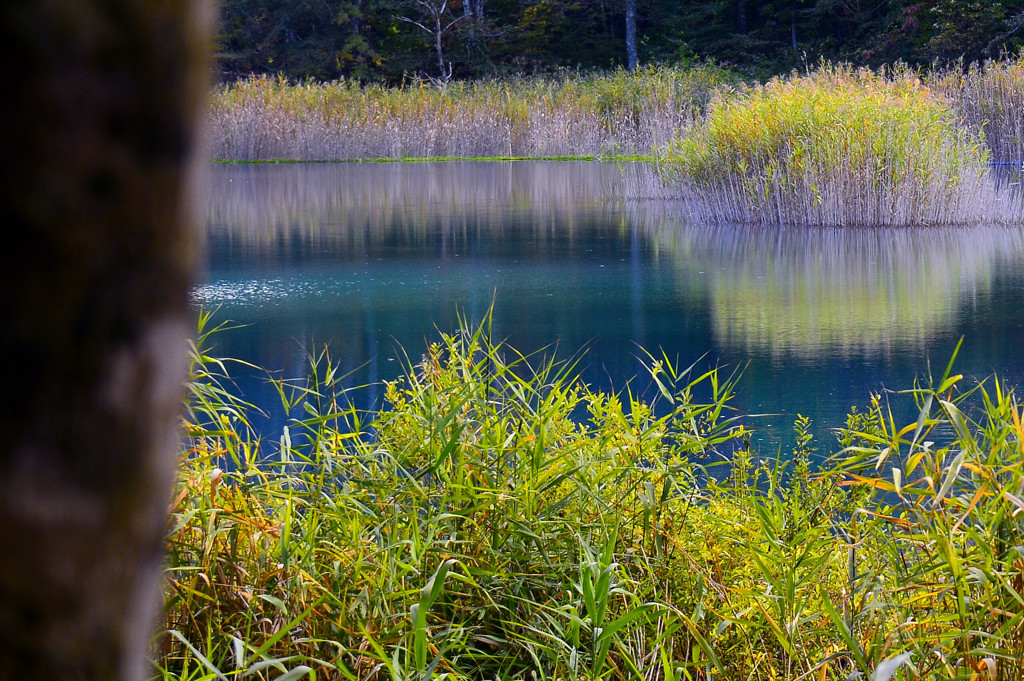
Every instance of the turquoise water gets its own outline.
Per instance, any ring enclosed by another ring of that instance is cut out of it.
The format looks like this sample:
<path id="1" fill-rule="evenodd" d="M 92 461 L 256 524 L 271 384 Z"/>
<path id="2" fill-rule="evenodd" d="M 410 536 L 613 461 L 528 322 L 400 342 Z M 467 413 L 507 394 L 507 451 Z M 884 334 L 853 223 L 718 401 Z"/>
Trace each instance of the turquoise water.
<path id="1" fill-rule="evenodd" d="M 478 321 L 494 300 L 494 334 L 525 353 L 547 348 L 566 358 L 586 347 L 581 377 L 597 389 L 648 391 L 640 348 L 678 358 L 679 363 L 744 369 L 735 405 L 757 430 L 753 440 L 767 456 L 785 446 L 796 414 L 810 416 L 827 451 L 829 428 L 841 425 L 851 405 L 866 405 L 871 393 L 904 389 L 929 372 L 941 374 L 959 338 L 965 338 L 956 370 L 979 380 L 996 372 L 1018 385 L 1024 378 L 1021 333 L 1024 317 L 1024 230 L 1003 228 L 941 229 L 757 229 L 689 224 L 665 202 L 618 200 L 622 171 L 614 164 L 521 162 L 216 166 L 211 179 L 204 283 L 194 290 L 195 304 L 219 308 L 218 316 L 247 326 L 220 336 L 220 351 L 292 378 L 303 374 L 306 354 L 326 344 L 359 391 L 356 403 L 365 408 L 380 407 L 380 381 L 398 376 L 405 353 L 415 361 L 430 340 L 455 327 L 458 313 Z M 250 399 L 273 413 L 275 397 L 262 374 L 240 372 L 237 383 Z M 269 434 L 281 430 L 283 415 L 261 422 Z M 894 394 L 898 412 L 907 408 Z"/>

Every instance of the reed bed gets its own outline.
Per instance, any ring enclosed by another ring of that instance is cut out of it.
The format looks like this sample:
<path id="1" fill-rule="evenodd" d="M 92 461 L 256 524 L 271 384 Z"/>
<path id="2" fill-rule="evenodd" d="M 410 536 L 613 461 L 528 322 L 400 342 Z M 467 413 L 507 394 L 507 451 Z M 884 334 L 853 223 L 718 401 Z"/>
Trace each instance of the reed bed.
<path id="1" fill-rule="evenodd" d="M 1019 202 L 1001 193 L 987 175 L 990 155 L 979 132 L 966 129 L 948 105 L 922 84 L 916 72 L 907 69 L 855 70 L 848 66 L 824 64 L 808 75 L 772 80 L 763 85 L 718 93 L 699 129 L 670 143 L 659 158 L 658 170 L 663 180 L 687 199 L 686 209 L 697 218 L 714 222 L 835 226 L 959 225 L 1019 219 Z"/>
<path id="2" fill-rule="evenodd" d="M 319 160 L 429 158 L 604 156 L 649 153 L 654 145 L 667 142 L 678 130 L 688 128 L 705 107 L 712 89 L 732 79 L 726 72 L 708 65 L 682 69 L 649 67 L 630 74 L 622 71 L 605 74 L 452 83 L 443 88 L 421 83 L 394 88 L 344 81 L 292 84 L 282 79 L 258 77 L 219 88 L 212 94 L 209 133 L 213 158 L 236 160 Z"/>
<path id="3" fill-rule="evenodd" d="M 247 407 L 228 390 L 223 362 L 209 357 L 203 335 L 195 348 L 182 471 L 168 535 L 166 628 L 155 644 L 154 674 L 162 679 L 846 679 L 859 673 L 874 679 L 1020 678 L 1024 651 L 1024 587 L 1021 411 L 1013 394 L 998 383 L 966 389 L 950 369 L 927 387 L 873 399 L 837 432 L 836 455 L 817 472 L 808 421 L 796 420 L 796 445 L 788 461 L 761 461 L 745 442 L 747 431 L 728 407 L 737 376 L 676 367 L 664 357 L 649 357 L 653 405 L 626 391 L 620 395 L 596 394 L 574 379 L 574 363 L 520 354 L 491 340 L 487 321 L 443 336 L 388 389 L 388 406 L 371 420 L 349 407 L 328 354 L 313 356 L 308 379 L 275 381 L 292 423 L 277 437 L 260 441 L 246 424 Z M 913 400 L 920 415 L 905 426 L 894 421 L 889 401 Z"/>
<path id="4" fill-rule="evenodd" d="M 986 143 L 991 150 L 993 159 L 1001 163 L 1020 165 L 1024 160 L 1024 55 L 1011 59 L 993 60 L 945 69 L 936 69 L 926 77 L 928 85 L 947 98 L 964 123 L 971 129 L 984 129 Z"/>

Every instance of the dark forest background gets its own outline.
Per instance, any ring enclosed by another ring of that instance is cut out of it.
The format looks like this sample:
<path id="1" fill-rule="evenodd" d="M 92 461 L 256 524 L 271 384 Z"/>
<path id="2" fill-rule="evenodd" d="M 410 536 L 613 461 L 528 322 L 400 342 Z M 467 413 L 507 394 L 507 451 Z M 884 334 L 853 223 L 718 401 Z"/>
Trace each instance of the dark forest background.
<path id="1" fill-rule="evenodd" d="M 627 65 L 627 16 L 634 13 L 639 63 L 682 64 L 710 60 L 748 77 L 761 78 L 798 69 L 824 58 L 874 66 L 899 60 L 914 64 L 995 58 L 1018 51 L 1024 43 L 1024 2 L 909 2 L 905 0 L 807 0 L 700 2 L 669 0 L 222 0 L 217 69 L 225 82 L 253 74 L 280 74 L 292 79 L 334 80 L 342 77 L 367 82 L 401 83 L 417 78 L 465 78 L 539 74 L 564 69 L 604 69 Z"/>

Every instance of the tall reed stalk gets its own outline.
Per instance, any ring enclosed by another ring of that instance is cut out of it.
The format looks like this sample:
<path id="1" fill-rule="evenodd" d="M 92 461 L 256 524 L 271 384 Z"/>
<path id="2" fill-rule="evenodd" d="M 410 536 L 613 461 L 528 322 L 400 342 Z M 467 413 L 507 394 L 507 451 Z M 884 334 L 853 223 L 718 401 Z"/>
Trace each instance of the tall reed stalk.
<path id="1" fill-rule="evenodd" d="M 1024 525 L 1018 516 L 1024 509 L 1021 493 L 1024 488 L 1022 410 L 1013 394 L 997 381 L 961 392 L 962 376 L 952 374 L 952 361 L 940 380 L 906 392 L 920 407 L 917 421 L 898 427 L 885 404 L 875 399 L 868 420 L 859 421 L 842 433 L 846 448 L 831 470 L 844 485 L 870 490 L 872 498 L 849 522 L 844 534 L 849 547 L 850 574 L 842 603 L 825 604 L 827 613 L 843 637 L 845 661 L 865 672 L 887 660 L 891 665 L 906 666 L 915 678 L 1016 679 L 1024 672 Z"/>
<path id="2" fill-rule="evenodd" d="M 996 60 L 935 70 L 926 77 L 929 86 L 946 97 L 967 126 L 973 129 L 984 129 L 987 143 L 995 160 L 1004 163 L 1021 164 L 1024 160 L 1024 55 L 1012 59 Z"/>

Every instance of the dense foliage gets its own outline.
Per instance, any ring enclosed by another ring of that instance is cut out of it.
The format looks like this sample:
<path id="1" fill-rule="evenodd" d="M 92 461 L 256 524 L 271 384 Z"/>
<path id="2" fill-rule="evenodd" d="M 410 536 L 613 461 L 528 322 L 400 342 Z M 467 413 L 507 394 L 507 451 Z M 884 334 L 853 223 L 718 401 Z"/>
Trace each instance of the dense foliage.
<path id="1" fill-rule="evenodd" d="M 222 387 L 221 364 L 196 350 L 183 470 L 168 537 L 166 629 L 157 646 L 156 672 L 165 679 L 562 679 L 969 679 L 1020 678 L 1024 640 L 1024 541 L 1021 407 L 999 383 L 967 390 L 949 368 L 929 386 L 871 399 L 864 411 L 852 410 L 833 444 L 835 456 L 817 473 L 811 467 L 815 447 L 806 418 L 797 420 L 794 452 L 785 461 L 758 460 L 728 403 L 736 380 L 717 371 L 678 370 L 665 358 L 648 358 L 658 404 L 646 404 L 631 394 L 596 394 L 573 378 L 573 365 L 522 355 L 491 341 L 487 323 L 444 336 L 387 391 L 387 407 L 369 424 L 348 406 L 329 356 L 314 356 L 308 381 L 278 381 L 283 404 L 295 417 L 278 440 L 258 442 L 246 426 L 246 407 Z M 920 415 L 905 426 L 894 421 L 888 400 L 916 403 Z"/>
<path id="2" fill-rule="evenodd" d="M 727 71 L 703 64 L 683 69 L 643 67 L 631 73 L 620 70 L 602 74 L 480 80 L 439 88 L 422 84 L 399 88 L 342 81 L 296 84 L 268 77 L 250 78 L 216 90 L 211 99 L 210 137 L 215 158 L 238 160 L 331 160 L 381 158 L 611 156 L 627 154 L 648 154 L 655 145 L 666 142 L 702 115 L 713 88 L 735 81 Z"/>
<path id="3" fill-rule="evenodd" d="M 455 78 L 534 73 L 561 68 L 607 68 L 626 64 L 625 28 L 627 7 L 635 2 L 640 63 L 675 63 L 709 59 L 736 69 L 744 75 L 763 78 L 827 58 L 874 66 L 900 59 L 916 64 L 997 58 L 1024 45 L 1024 1 L 884 0 L 868 3 L 831 0 L 728 1 L 702 2 L 665 0 L 317 0 L 223 0 L 218 68 L 227 81 L 253 74 L 279 74 L 294 79 L 334 80 L 341 77 L 396 84 L 417 77 L 442 77 L 439 59 Z"/>
<path id="4" fill-rule="evenodd" d="M 691 134 L 678 137 L 661 154 L 660 174 L 671 185 L 679 185 L 692 198 L 693 212 L 703 219 L 736 223 L 899 226 L 927 224 L 970 224 L 1015 219 L 1009 195 L 1003 207 L 986 177 L 989 153 L 977 128 L 964 127 L 947 101 L 934 95 L 915 72 L 904 68 L 876 71 L 824 64 L 809 75 L 771 80 L 763 85 L 718 93 L 706 116 Z"/>

